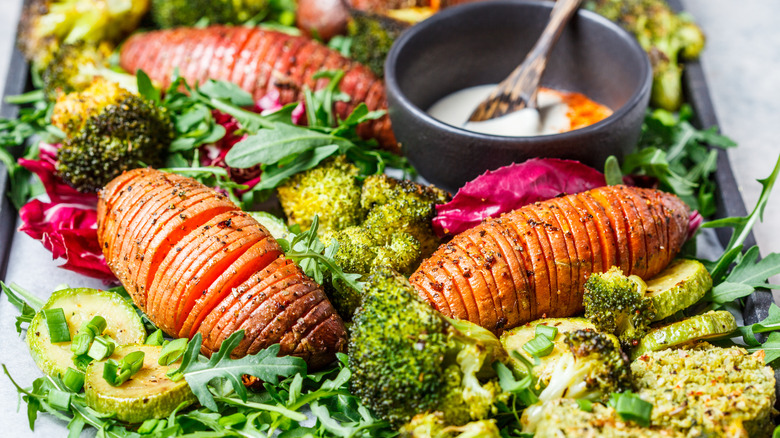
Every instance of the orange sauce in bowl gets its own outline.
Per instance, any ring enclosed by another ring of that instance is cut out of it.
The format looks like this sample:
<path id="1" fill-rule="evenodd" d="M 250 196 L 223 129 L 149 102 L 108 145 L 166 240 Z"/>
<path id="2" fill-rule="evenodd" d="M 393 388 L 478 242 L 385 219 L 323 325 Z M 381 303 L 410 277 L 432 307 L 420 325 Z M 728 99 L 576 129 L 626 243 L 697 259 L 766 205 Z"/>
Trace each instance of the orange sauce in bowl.
<path id="1" fill-rule="evenodd" d="M 609 117 L 613 112 L 611 109 L 590 99 L 582 93 L 556 91 L 560 94 L 562 102 L 568 106 L 567 115 L 571 125 L 568 131 L 572 131 L 578 129 L 594 124 Z"/>

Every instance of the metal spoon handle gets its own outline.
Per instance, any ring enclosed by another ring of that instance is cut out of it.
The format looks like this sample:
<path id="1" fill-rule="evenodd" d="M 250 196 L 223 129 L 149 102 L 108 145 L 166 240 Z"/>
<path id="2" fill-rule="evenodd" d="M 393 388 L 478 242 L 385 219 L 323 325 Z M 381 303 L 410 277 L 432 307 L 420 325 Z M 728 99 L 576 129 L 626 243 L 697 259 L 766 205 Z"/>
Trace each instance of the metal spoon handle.
<path id="1" fill-rule="evenodd" d="M 582 0 L 557 0 L 551 12 L 549 21 L 537 42 L 520 65 L 513 70 L 493 91 L 488 98 L 479 105 L 470 116 L 469 121 L 482 121 L 497 117 L 525 108 L 536 108 L 538 87 L 546 66 L 549 55 L 567 23 L 577 10 Z"/>

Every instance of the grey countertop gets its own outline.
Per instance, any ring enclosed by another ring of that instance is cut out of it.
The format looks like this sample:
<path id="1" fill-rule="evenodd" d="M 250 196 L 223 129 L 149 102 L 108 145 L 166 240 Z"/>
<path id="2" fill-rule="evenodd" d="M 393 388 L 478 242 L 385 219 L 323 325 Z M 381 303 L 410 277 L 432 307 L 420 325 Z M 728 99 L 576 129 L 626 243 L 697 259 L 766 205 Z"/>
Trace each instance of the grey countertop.
<path id="1" fill-rule="evenodd" d="M 780 121 L 780 26 L 776 23 L 780 13 L 780 2 L 755 0 L 683 0 L 685 7 L 705 30 L 708 40 L 702 61 L 721 130 L 739 143 L 739 147 L 728 152 L 748 210 L 756 203 L 761 187 L 755 180 L 769 175 L 780 151 L 775 130 Z M 56 262 L 50 261 L 50 255 L 39 243 L 17 232 L 12 242 L 15 256 L 9 263 L 7 279 L 17 282 L 41 295 L 64 282 L 75 286 L 100 287 L 99 283 L 66 271 L 59 271 L 55 279 L 50 274 Z M 21 7 L 21 0 L 0 0 L 0 39 L 0 91 L 4 86 L 17 22 Z M 776 188 L 765 211 L 764 222 L 755 226 L 755 234 L 763 255 L 780 250 L 780 188 Z M 16 413 L 16 392 L 4 376 L 0 376 L 0 424 L 7 425 L 15 436 L 33 436 L 27 428 L 24 408 Z M 21 384 L 28 385 L 39 373 L 22 342 L 4 342 L 0 362 L 6 363 Z M 48 418 L 39 418 L 34 436 L 61 436 L 64 425 Z M 13 326 L 9 306 L 5 306 L 6 311 L 0 312 L 0 324 L 5 327 Z"/>

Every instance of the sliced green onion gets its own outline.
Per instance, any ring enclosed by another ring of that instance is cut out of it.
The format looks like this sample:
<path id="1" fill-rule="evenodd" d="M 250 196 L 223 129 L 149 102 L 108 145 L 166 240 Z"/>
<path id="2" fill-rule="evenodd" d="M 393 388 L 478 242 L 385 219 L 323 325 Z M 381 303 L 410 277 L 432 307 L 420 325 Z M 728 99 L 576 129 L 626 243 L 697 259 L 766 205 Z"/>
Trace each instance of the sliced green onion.
<path id="1" fill-rule="evenodd" d="M 649 426 L 653 407 L 652 403 L 646 401 L 634 394 L 630 393 L 626 393 L 620 395 L 615 404 L 615 408 L 617 412 L 624 420 L 633 421 L 642 426 L 645 427 Z"/>
<path id="2" fill-rule="evenodd" d="M 93 333 L 97 336 L 102 335 L 107 327 L 107 323 L 104 317 L 98 315 L 93 317 L 92 319 L 87 325 Z"/>
<path id="3" fill-rule="evenodd" d="M 146 339 L 145 344 L 148 345 L 152 345 L 159 346 L 163 344 L 164 338 L 162 330 L 158 329 L 156 331 L 149 335 Z"/>
<path id="4" fill-rule="evenodd" d="M 172 341 L 164 346 L 159 357 L 158 362 L 161 365 L 167 366 L 179 360 L 185 351 L 187 347 L 188 340 L 185 338 L 180 338 Z"/>
<path id="5" fill-rule="evenodd" d="M 165 423 L 167 422 L 165 420 L 151 419 L 146 419 L 141 425 L 136 432 L 143 435 L 147 434 L 151 434 L 155 432 L 160 422 Z"/>
<path id="6" fill-rule="evenodd" d="M 231 415 L 219 418 L 218 423 L 225 427 L 230 427 L 242 424 L 246 422 L 247 418 L 243 413 L 238 412 Z"/>
<path id="7" fill-rule="evenodd" d="M 590 400 L 584 399 L 577 399 L 575 400 L 579 407 L 582 411 L 591 412 L 592 412 L 593 408 L 593 404 Z"/>
<path id="8" fill-rule="evenodd" d="M 89 349 L 91 343 L 94 338 L 94 336 L 90 330 L 80 331 L 74 338 L 70 348 L 72 352 L 76 355 L 81 355 L 86 354 Z"/>
<path id="9" fill-rule="evenodd" d="M 555 340 L 558 332 L 558 328 L 556 327 L 540 324 L 538 324 L 535 330 L 536 336 L 541 335 L 545 336 L 551 340 Z"/>
<path id="10" fill-rule="evenodd" d="M 72 394 L 68 392 L 57 390 L 59 389 L 50 389 L 47 395 L 47 401 L 49 405 L 58 410 L 66 411 L 70 410 L 70 403 Z"/>
<path id="11" fill-rule="evenodd" d="M 103 372 L 103 378 L 112 386 L 118 386 L 117 381 L 117 374 L 119 367 L 118 363 L 112 359 L 108 359 L 104 365 Z"/>
<path id="12" fill-rule="evenodd" d="M 63 309 L 61 308 L 55 308 L 53 309 L 45 309 L 43 310 L 50 336 L 51 343 L 69 342 L 71 338 L 68 326 Z"/>
<path id="13" fill-rule="evenodd" d="M 115 346 L 114 342 L 108 338 L 101 336 L 97 336 L 94 340 L 87 354 L 91 358 L 99 361 L 104 359 L 108 357 L 113 353 Z"/>
<path id="14" fill-rule="evenodd" d="M 83 355 L 74 355 L 73 358 L 73 362 L 79 370 L 83 370 L 82 371 L 86 370 L 87 366 L 92 362 L 92 358 L 90 357 L 86 354 L 81 354 Z"/>
<path id="15" fill-rule="evenodd" d="M 142 368 L 145 355 L 144 351 L 135 351 L 125 356 L 119 362 L 109 359 L 104 365 L 103 377 L 111 386 L 119 386 L 125 382 Z"/>
<path id="16" fill-rule="evenodd" d="M 550 354 L 554 348 L 554 344 L 547 336 L 543 335 L 537 335 L 532 339 L 525 344 L 524 344 L 522 348 L 531 355 L 535 357 L 542 357 L 546 356 Z"/>
<path id="17" fill-rule="evenodd" d="M 85 375 L 84 371 L 83 371 L 68 367 L 62 378 L 64 384 L 71 392 L 75 393 L 79 393 L 83 387 L 85 379 Z"/>

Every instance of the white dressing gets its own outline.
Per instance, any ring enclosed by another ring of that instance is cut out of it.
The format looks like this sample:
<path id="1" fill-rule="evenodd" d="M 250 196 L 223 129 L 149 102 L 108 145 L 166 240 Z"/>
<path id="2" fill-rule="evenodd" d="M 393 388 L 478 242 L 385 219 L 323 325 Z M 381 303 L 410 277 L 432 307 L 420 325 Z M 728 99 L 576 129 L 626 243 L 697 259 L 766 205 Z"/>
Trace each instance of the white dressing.
<path id="1" fill-rule="evenodd" d="M 429 115 L 445 123 L 471 131 L 500 136 L 532 136 L 554 134 L 571 130 L 571 123 L 568 115 L 569 107 L 559 91 L 543 88 L 538 91 L 538 102 L 539 110 L 525 109 L 511 113 L 501 117 L 481 122 L 468 122 L 469 117 L 478 104 L 487 98 L 496 85 L 488 84 L 468 88 L 457 91 L 441 99 L 432 105 L 427 111 Z"/>

